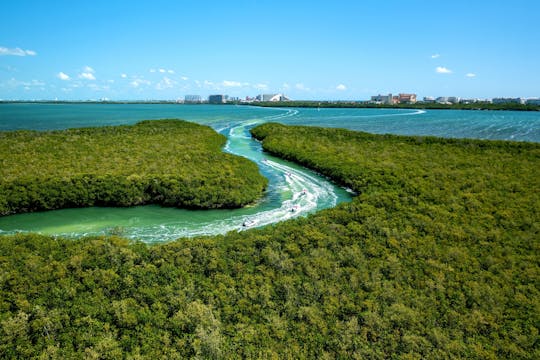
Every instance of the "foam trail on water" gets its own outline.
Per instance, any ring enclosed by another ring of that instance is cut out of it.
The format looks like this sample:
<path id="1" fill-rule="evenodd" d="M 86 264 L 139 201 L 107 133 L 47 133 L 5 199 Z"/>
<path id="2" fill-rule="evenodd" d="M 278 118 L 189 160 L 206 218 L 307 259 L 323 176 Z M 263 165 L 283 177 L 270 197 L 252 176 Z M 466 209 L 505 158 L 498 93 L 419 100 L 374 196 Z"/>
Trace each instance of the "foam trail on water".
<path id="1" fill-rule="evenodd" d="M 280 206 L 266 211 L 262 211 L 252 215 L 240 217 L 238 222 L 242 224 L 242 228 L 262 226 L 300 216 L 315 210 L 322 199 L 331 206 L 335 206 L 338 198 L 334 191 L 334 186 L 327 181 L 306 170 L 300 170 L 276 161 L 264 159 L 259 164 L 272 172 L 281 174 L 281 179 L 276 186 L 281 194 L 289 194 L 288 198 L 283 201 Z M 256 161 L 261 157 L 260 149 L 254 154 L 238 151 L 240 141 L 247 139 L 252 142 L 251 137 L 247 136 L 248 129 L 261 123 L 293 116 L 298 114 L 298 110 L 288 110 L 283 114 L 266 117 L 260 120 L 247 121 L 231 127 L 228 131 L 229 140 L 224 149 L 231 153 L 241 155 Z M 234 223 L 238 219 L 229 219 Z"/>
<path id="2" fill-rule="evenodd" d="M 404 111 L 395 113 L 387 114 L 371 115 L 373 114 L 367 115 L 355 115 L 349 114 L 345 116 L 336 116 L 333 118 L 338 118 L 340 117 L 348 119 L 367 118 L 373 118 L 390 117 L 403 116 L 407 116 L 420 115 L 426 113 L 426 111 L 424 110 L 419 109 L 412 112 L 405 112 L 405 109 Z"/>
<path id="3" fill-rule="evenodd" d="M 283 181 L 279 186 L 280 192 L 290 194 L 283 199 L 279 206 L 269 210 L 258 212 L 254 214 L 233 216 L 206 224 L 202 224 L 198 229 L 188 229 L 179 227 L 174 224 L 157 226 L 152 229 L 152 233 L 160 233 L 163 237 L 174 238 L 190 236 L 208 235 L 263 226 L 301 216 L 316 210 L 320 201 L 324 200 L 332 206 L 336 205 L 337 195 L 332 191 L 333 186 L 325 181 L 320 179 L 306 171 L 297 169 L 269 160 L 264 159 L 261 164 L 281 174 Z M 144 234 L 138 234 L 138 238 L 145 239 Z"/>

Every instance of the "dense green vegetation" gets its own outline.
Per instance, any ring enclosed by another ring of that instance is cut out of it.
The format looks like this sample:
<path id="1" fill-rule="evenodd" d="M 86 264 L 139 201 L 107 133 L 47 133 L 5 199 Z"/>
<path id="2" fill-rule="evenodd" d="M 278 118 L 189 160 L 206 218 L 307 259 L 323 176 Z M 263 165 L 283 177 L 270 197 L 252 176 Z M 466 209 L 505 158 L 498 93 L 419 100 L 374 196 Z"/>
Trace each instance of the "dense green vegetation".
<path id="1" fill-rule="evenodd" d="M 259 173 L 257 166 L 245 158 L 223 153 L 222 147 L 227 139 L 208 127 L 178 120 L 143 121 L 133 126 L 117 126 L 93 128 L 84 128 L 45 132 L 29 131 L 0 132 L 0 215 L 39 210 L 99 205 L 104 206 L 127 206 L 154 203 L 170 206 L 198 208 L 239 207 L 254 201 L 261 195 L 268 181 Z"/>
<path id="2" fill-rule="evenodd" d="M 165 245 L 149 246 L 112 237 L 71 240 L 25 234 L 0 237 L 0 358 L 206 358 L 427 359 L 452 358 L 475 359 L 540 359 L 539 329 L 540 325 L 540 218 L 540 144 L 373 135 L 342 130 L 264 124 L 252 131 L 267 150 L 310 166 L 359 192 L 352 202 L 303 218 L 259 229 L 210 238 L 182 239 Z"/>
<path id="3" fill-rule="evenodd" d="M 487 102 L 467 103 L 451 104 L 429 103 L 420 102 L 412 104 L 397 104 L 393 105 L 387 104 L 376 104 L 367 102 L 345 101 L 285 101 L 281 102 L 264 102 L 252 103 L 255 105 L 265 107 L 285 107 L 322 108 L 386 108 L 409 109 L 440 109 L 463 110 L 502 110 L 525 111 L 540 111 L 540 105 L 535 105 L 512 103 L 493 104 Z"/>

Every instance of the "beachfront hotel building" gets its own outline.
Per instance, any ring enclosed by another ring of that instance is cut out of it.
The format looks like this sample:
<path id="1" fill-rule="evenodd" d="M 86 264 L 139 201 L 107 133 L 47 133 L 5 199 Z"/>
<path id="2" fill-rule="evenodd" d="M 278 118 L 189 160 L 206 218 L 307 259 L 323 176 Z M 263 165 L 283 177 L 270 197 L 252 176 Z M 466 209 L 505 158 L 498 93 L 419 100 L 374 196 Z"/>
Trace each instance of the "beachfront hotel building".
<path id="1" fill-rule="evenodd" d="M 382 95 L 380 94 L 376 96 L 372 96 L 370 101 L 378 104 L 386 104 L 390 105 L 394 104 L 394 99 L 397 97 L 394 97 L 391 93 L 387 95 Z"/>
<path id="2" fill-rule="evenodd" d="M 492 101 L 493 104 L 501 104 L 510 103 L 521 104 L 525 104 L 526 100 L 522 98 L 493 98 Z"/>
<path id="3" fill-rule="evenodd" d="M 401 93 L 396 96 L 391 94 L 385 95 L 380 94 L 375 96 L 371 96 L 371 103 L 391 105 L 398 104 L 412 104 L 417 102 L 417 95 L 415 94 Z"/>
<path id="4" fill-rule="evenodd" d="M 185 95 L 184 102 L 185 103 L 201 103 L 202 101 L 202 99 L 200 95 Z"/>
<path id="5" fill-rule="evenodd" d="M 265 102 L 274 102 L 285 101 L 289 101 L 290 99 L 284 95 L 280 93 L 278 94 L 262 94 L 257 96 L 256 99 L 257 100 Z"/>
<path id="6" fill-rule="evenodd" d="M 398 96 L 398 102 L 401 104 L 405 103 L 412 104 L 416 103 L 417 101 L 417 95 L 415 94 L 410 94 L 400 93 Z"/>
<path id="7" fill-rule="evenodd" d="M 222 104 L 227 102 L 227 100 L 228 96 L 220 94 L 216 95 L 210 95 L 208 98 L 208 103 L 213 104 Z"/>

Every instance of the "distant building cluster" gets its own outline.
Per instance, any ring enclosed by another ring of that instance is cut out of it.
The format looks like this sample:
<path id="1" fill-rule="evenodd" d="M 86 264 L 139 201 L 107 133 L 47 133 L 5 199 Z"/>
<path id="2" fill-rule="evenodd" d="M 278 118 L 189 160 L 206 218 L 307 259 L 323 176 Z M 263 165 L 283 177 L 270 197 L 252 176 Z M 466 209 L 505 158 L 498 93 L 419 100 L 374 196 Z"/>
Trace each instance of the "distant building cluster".
<path id="1" fill-rule="evenodd" d="M 439 97 L 435 98 L 431 97 L 424 97 L 423 100 L 424 103 L 454 104 L 465 104 L 482 103 L 503 104 L 512 103 L 516 104 L 529 105 L 540 105 L 540 99 L 536 98 L 531 99 L 519 98 L 490 98 L 486 99 L 470 98 L 463 98 L 452 96 L 448 97 Z"/>
<path id="2" fill-rule="evenodd" d="M 469 103 L 473 103 L 483 101 L 481 102 L 485 102 L 485 100 L 475 99 L 461 99 L 460 97 L 450 96 L 442 96 L 437 98 L 431 97 L 424 97 L 423 100 L 424 103 L 431 103 L 448 104 Z"/>
<path id="3" fill-rule="evenodd" d="M 391 94 L 385 95 L 379 95 L 371 97 L 371 102 L 377 104 L 385 104 L 389 105 L 402 104 L 413 104 L 417 102 L 417 95 L 415 94 L 401 93 L 396 96 Z"/>
<path id="4" fill-rule="evenodd" d="M 493 98 L 491 102 L 495 104 L 508 103 L 524 104 L 529 105 L 540 105 L 540 98 L 533 98 L 529 99 L 519 98 Z"/>
<path id="5" fill-rule="evenodd" d="M 223 94 L 219 94 L 209 95 L 207 99 L 203 99 L 200 95 L 185 95 L 184 99 L 177 100 L 178 103 L 195 104 L 199 104 L 204 103 L 213 104 L 238 103 L 264 102 L 268 102 L 291 101 L 288 97 L 280 93 L 275 94 L 260 94 L 254 97 L 246 96 L 243 100 L 238 97 L 231 97 L 227 95 Z"/>
<path id="6" fill-rule="evenodd" d="M 416 94 L 405 94 L 391 95 L 393 94 L 383 95 L 371 96 L 370 103 L 377 104 L 393 105 L 400 104 L 413 104 L 417 102 L 445 104 L 449 105 L 454 104 L 469 104 L 482 102 L 483 103 L 501 104 L 510 103 L 529 105 L 540 105 L 540 98 L 524 99 L 526 98 L 494 98 L 490 99 L 464 98 L 453 96 L 441 96 L 436 98 L 428 96 L 419 101 Z"/>
<path id="7" fill-rule="evenodd" d="M 202 99 L 200 95 L 185 95 L 184 100 L 185 103 L 202 103 Z"/>

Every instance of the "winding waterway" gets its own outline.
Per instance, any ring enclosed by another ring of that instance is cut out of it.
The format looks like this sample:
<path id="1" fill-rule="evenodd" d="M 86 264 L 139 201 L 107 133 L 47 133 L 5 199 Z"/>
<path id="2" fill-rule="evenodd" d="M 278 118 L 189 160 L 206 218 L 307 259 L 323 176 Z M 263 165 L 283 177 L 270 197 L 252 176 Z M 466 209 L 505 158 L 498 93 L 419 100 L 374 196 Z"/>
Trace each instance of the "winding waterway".
<path id="1" fill-rule="evenodd" d="M 214 122 L 214 127 L 229 138 L 224 150 L 237 155 L 246 157 L 258 164 L 262 173 L 269 179 L 269 188 L 264 197 L 258 203 L 241 209 L 225 210 L 188 210 L 155 206 L 143 206 L 127 208 L 112 208 L 98 207 L 60 210 L 16 215 L 0 218 L 0 233 L 10 233 L 22 231 L 29 231 L 47 234 L 75 237 L 104 234 L 118 234 L 123 236 L 148 242 L 157 242 L 168 241 L 182 237 L 190 237 L 200 235 L 213 235 L 267 225 L 334 206 L 339 202 L 351 200 L 351 196 L 348 192 L 309 170 L 263 153 L 260 144 L 252 139 L 249 133 L 250 128 L 266 121 L 278 121 L 296 114 L 298 110 L 286 110 L 259 118 L 237 121 L 230 123 Z"/>
<path id="2" fill-rule="evenodd" d="M 212 126 L 215 130 L 227 136 L 228 141 L 224 150 L 250 159 L 259 165 L 261 173 L 269 179 L 269 188 L 264 197 L 255 205 L 236 210 L 188 210 L 150 206 L 126 208 L 98 208 L 68 209 L 0 217 L 0 234 L 27 231 L 74 237 L 113 233 L 147 242 L 169 241 L 181 237 L 218 234 L 266 225 L 334 206 L 340 202 L 349 200 L 352 196 L 323 177 L 301 167 L 264 154 L 259 143 L 250 138 L 249 129 L 257 124 L 272 121 L 290 124 L 340 127 L 377 133 L 516 140 L 540 142 L 540 113 L 478 111 L 368 109 L 272 109 L 241 106 L 116 104 L 0 104 L 0 131 L 23 129 L 46 130 L 91 126 L 130 124 L 147 119 L 178 118 Z"/>

